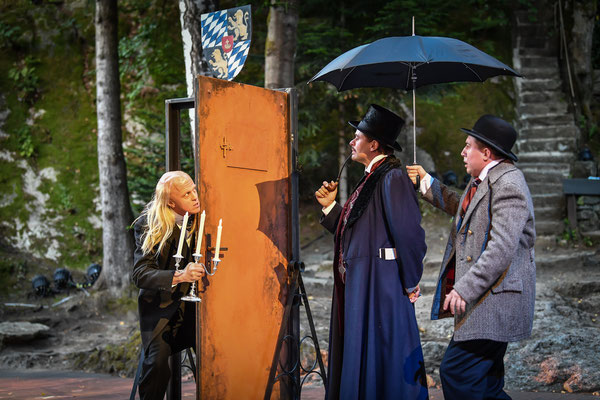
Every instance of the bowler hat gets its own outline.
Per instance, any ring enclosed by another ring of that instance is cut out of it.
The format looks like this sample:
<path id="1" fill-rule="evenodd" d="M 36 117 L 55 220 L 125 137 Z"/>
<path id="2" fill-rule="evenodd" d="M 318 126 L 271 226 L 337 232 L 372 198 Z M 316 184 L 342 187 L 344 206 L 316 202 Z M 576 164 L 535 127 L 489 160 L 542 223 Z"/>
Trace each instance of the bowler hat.
<path id="1" fill-rule="evenodd" d="M 492 115 L 482 115 L 477 121 L 472 129 L 461 128 L 461 130 L 488 145 L 503 155 L 515 161 L 519 161 L 517 157 L 511 150 L 517 139 L 517 133 L 513 127 L 507 122 L 500 118 Z"/>
<path id="2" fill-rule="evenodd" d="M 381 106 L 372 103 L 361 121 L 348 121 L 349 124 L 371 138 L 376 140 L 383 145 L 391 147 L 398 151 L 403 151 L 400 145 L 396 140 L 404 123 L 402 118 L 393 112 Z"/>

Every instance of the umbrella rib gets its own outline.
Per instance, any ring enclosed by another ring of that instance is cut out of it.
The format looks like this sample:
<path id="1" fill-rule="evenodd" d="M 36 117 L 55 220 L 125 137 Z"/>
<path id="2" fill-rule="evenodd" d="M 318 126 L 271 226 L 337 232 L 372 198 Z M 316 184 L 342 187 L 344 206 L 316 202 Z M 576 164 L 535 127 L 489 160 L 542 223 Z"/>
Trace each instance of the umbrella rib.
<path id="1" fill-rule="evenodd" d="M 339 87 L 342 88 L 346 80 L 349 76 L 354 70 L 356 67 L 357 66 L 353 67 L 352 68 L 344 77 Z"/>
<path id="2" fill-rule="evenodd" d="M 467 64 L 463 63 L 463 65 L 473 73 L 479 80 L 479 81 L 483 82 L 485 80 L 482 80 L 480 76 Z"/>

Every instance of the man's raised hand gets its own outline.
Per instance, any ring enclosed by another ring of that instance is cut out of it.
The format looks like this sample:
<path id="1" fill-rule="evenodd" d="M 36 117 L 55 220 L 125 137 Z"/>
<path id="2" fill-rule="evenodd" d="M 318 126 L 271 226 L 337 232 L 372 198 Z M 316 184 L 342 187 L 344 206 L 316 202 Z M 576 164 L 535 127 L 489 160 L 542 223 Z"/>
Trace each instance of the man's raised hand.
<path id="1" fill-rule="evenodd" d="M 406 167 L 407 171 L 409 177 L 413 183 L 414 184 L 416 184 L 417 180 L 416 176 L 419 176 L 420 180 L 422 181 L 425 177 L 427 173 L 426 172 L 421 165 L 415 164 L 411 165 L 407 165 Z"/>
<path id="2" fill-rule="evenodd" d="M 337 193 L 338 187 L 338 183 L 333 181 L 329 182 L 324 181 L 321 187 L 315 192 L 315 196 L 320 205 L 325 208 L 332 204 L 335 200 Z"/>

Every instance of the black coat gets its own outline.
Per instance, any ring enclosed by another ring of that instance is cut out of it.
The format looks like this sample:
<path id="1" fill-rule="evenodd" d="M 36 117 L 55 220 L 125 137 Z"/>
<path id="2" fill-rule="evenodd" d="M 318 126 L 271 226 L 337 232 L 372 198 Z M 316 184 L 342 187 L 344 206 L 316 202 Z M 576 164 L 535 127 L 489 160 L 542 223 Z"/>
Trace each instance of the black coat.
<path id="1" fill-rule="evenodd" d="M 422 261 L 426 251 L 424 232 L 420 225 L 421 216 L 416 195 L 412 184 L 397 160 L 390 157 L 373 172 L 362 189 L 350 213 L 343 237 L 335 236 L 336 250 L 334 261 L 335 281 L 330 331 L 328 399 L 426 399 L 427 395 L 425 372 L 418 328 L 413 305 L 406 294 L 419 283 L 423 269 Z M 337 204 L 320 222 L 334 234 L 340 219 L 342 207 Z M 397 259 L 386 260 L 378 257 L 380 248 L 396 248 Z M 341 246 L 347 279 L 342 283 L 338 270 L 339 252 Z"/>
<path id="2" fill-rule="evenodd" d="M 149 345 L 153 338 L 164 328 L 176 311 L 182 304 L 181 297 L 188 294 L 190 283 L 181 283 L 172 288 L 176 259 L 172 256 L 176 254 L 180 234 L 180 230 L 176 225 L 171 236 L 164 245 L 162 252 L 158 255 L 154 252 L 144 255 L 142 251 L 143 235 L 146 223 L 146 217 L 142 216 L 134 225 L 135 240 L 136 246 L 134 257 L 134 264 L 131 277 L 135 285 L 140 289 L 138 297 L 138 306 L 142 341 L 145 348 Z M 183 258 L 180 263 L 180 269 L 184 268 L 188 263 L 193 261 L 192 251 L 184 241 L 182 252 Z M 190 243 L 195 243 L 194 235 Z"/>

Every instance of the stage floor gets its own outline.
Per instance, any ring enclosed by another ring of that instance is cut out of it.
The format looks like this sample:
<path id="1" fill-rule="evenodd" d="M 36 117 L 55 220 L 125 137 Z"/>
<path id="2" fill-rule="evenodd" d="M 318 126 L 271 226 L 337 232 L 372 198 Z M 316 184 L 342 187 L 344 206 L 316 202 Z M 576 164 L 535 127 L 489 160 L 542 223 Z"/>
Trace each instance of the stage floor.
<path id="1" fill-rule="evenodd" d="M 121 378 L 108 375 L 69 371 L 11 370 L 0 370 L 0 399 L 31 400 L 54 399 L 87 399 L 120 400 L 128 399 L 129 397 L 133 380 L 129 378 Z M 564 394 L 541 392 L 536 393 L 516 392 L 508 392 L 516 400 L 585 400 L 600 399 L 600 396 L 585 394 Z M 302 394 L 302 400 L 320 400 L 324 398 L 324 387 L 304 387 Z M 182 386 L 182 399 L 193 399 L 195 395 L 195 382 L 184 382 Z M 440 390 L 430 389 L 430 400 L 444 400 Z"/>

